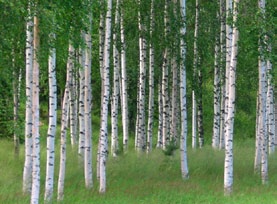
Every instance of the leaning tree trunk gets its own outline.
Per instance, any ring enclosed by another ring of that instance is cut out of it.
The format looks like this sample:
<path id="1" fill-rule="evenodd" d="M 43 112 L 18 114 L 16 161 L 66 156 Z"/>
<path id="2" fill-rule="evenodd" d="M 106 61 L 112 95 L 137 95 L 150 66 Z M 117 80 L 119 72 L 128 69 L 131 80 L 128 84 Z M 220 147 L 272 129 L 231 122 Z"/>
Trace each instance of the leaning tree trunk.
<path id="1" fill-rule="evenodd" d="M 47 136 L 47 154 L 46 169 L 45 190 L 44 199 L 46 203 L 51 203 L 53 196 L 54 177 L 55 155 L 55 139 L 57 123 L 57 93 L 56 70 L 56 50 L 54 45 L 50 50 L 50 52 L 48 62 L 48 69 L 49 91 L 49 120 Z M 55 34 L 52 32 L 49 36 L 51 40 L 55 40 Z"/>
<path id="2" fill-rule="evenodd" d="M 228 89 L 229 90 L 228 111 L 226 123 L 226 134 L 225 151 L 224 174 L 224 194 L 227 195 L 231 195 L 233 190 L 233 138 L 234 128 L 235 106 L 235 95 L 236 73 L 237 58 L 238 46 L 238 34 L 239 34 L 237 26 L 237 8 L 239 0 L 234 0 L 233 26 L 232 39 L 232 45 L 230 62 L 229 73 L 230 78 L 229 79 Z"/>
<path id="3" fill-rule="evenodd" d="M 71 43 L 69 43 L 69 51 L 68 56 L 66 78 L 66 82 L 63 100 L 62 109 L 61 129 L 60 150 L 60 164 L 59 168 L 58 187 L 58 194 L 57 199 L 59 200 L 63 200 L 64 194 L 64 183 L 65 175 L 66 155 L 66 138 L 68 122 L 69 102 L 69 93 L 70 89 L 69 85 L 71 78 L 71 73 L 73 72 L 69 71 L 72 69 L 73 63 L 72 58 L 73 60 L 73 47 Z"/>
<path id="4" fill-rule="evenodd" d="M 185 24 L 186 16 L 186 0 L 181 0 L 180 3 L 181 11 L 181 15 L 183 23 L 183 26 L 182 26 L 180 31 L 181 35 L 181 43 L 180 41 L 181 54 L 180 75 L 180 99 L 181 119 L 181 129 L 180 144 L 181 170 L 182 178 L 184 179 L 188 179 L 189 175 L 188 165 L 187 158 L 187 114 L 186 93 L 186 69 L 185 65 L 186 53 L 186 47 L 184 39 L 184 35 L 186 34 L 186 22 Z"/>
<path id="5" fill-rule="evenodd" d="M 26 31 L 26 56 L 25 54 L 26 60 L 26 105 L 25 112 L 26 110 L 25 117 L 25 159 L 23 175 L 23 193 L 26 194 L 30 194 L 31 192 L 32 180 L 32 150 L 33 146 L 32 137 L 32 124 L 33 126 L 32 117 L 32 103 L 33 75 L 33 19 L 32 14 L 31 1 L 29 1 L 28 4 L 28 15 Z"/>
<path id="6" fill-rule="evenodd" d="M 34 57 L 33 78 L 33 92 L 32 96 L 33 98 L 32 111 L 33 115 L 32 122 L 33 120 L 32 133 L 33 142 L 32 163 L 32 184 L 31 203 L 34 204 L 38 204 L 39 202 L 40 184 L 40 144 L 39 123 L 39 67 L 38 58 L 39 40 L 38 17 L 34 15 Z"/>
<path id="7" fill-rule="evenodd" d="M 110 67 L 109 68 L 110 60 L 110 54 L 109 56 L 110 51 L 111 31 L 111 16 L 112 4 L 112 0 L 108 0 L 108 3 L 106 17 L 105 39 L 104 56 L 104 60 L 103 81 L 103 85 L 104 85 L 102 105 L 101 108 L 102 116 L 100 132 L 100 137 L 99 166 L 100 179 L 99 192 L 101 193 L 105 193 L 106 191 L 106 166 L 108 147 L 108 114 L 109 95 L 110 93 L 109 73 Z"/>

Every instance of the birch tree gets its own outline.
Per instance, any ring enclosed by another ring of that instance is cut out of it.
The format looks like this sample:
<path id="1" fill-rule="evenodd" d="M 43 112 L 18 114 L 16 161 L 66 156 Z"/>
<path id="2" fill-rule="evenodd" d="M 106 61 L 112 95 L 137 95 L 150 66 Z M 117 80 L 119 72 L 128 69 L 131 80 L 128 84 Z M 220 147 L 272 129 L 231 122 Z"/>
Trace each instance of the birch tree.
<path id="1" fill-rule="evenodd" d="M 235 105 L 235 95 L 236 73 L 237 60 L 238 46 L 238 36 L 239 32 L 237 26 L 237 20 L 238 12 L 237 8 L 238 6 L 239 0 L 234 0 L 233 25 L 232 23 L 233 28 L 232 35 L 232 45 L 230 62 L 229 73 L 229 77 L 230 75 L 228 86 L 226 86 L 228 89 L 229 94 L 228 105 L 228 111 L 226 123 L 226 134 L 225 151 L 224 174 L 224 191 L 225 195 L 229 195 L 232 194 L 233 182 L 233 139 L 234 127 Z"/>
<path id="2" fill-rule="evenodd" d="M 139 7 L 138 16 L 139 38 L 139 80 L 138 84 L 139 86 L 138 90 L 137 111 L 138 109 L 137 116 L 137 126 L 136 130 L 137 140 L 137 147 L 138 151 L 144 151 L 146 148 L 146 140 L 145 119 L 145 88 L 146 68 L 146 46 L 145 29 L 146 29 L 142 18 L 141 9 L 141 1 L 139 0 L 138 3 Z"/>
<path id="3" fill-rule="evenodd" d="M 189 175 L 188 165 L 187 160 L 187 115 L 186 94 L 186 68 L 185 64 L 186 54 L 186 47 L 184 39 L 184 37 L 186 33 L 186 26 L 185 22 L 186 18 L 186 0 L 181 0 L 180 2 L 181 14 L 182 22 L 182 26 L 180 31 L 181 37 L 180 47 L 181 51 L 181 55 L 180 76 L 180 100 L 181 108 L 180 106 L 181 112 L 181 127 L 180 146 L 181 168 L 182 178 L 184 179 L 188 179 Z"/>
<path id="4" fill-rule="evenodd" d="M 120 24 L 120 30 L 121 50 L 121 73 L 122 95 L 121 99 L 122 109 L 122 116 L 123 136 L 123 150 L 126 152 L 128 148 L 129 134 L 128 126 L 129 122 L 128 113 L 128 98 L 127 85 L 128 79 L 127 81 L 126 62 L 126 47 L 125 38 L 124 19 L 124 10 L 121 4 L 122 4 L 122 1 L 119 2 L 121 2 L 120 7 L 121 7 Z"/>
<path id="5" fill-rule="evenodd" d="M 53 198 L 54 175 L 55 157 L 55 139 L 57 123 L 57 93 L 56 70 L 56 51 L 55 44 L 54 46 L 50 48 L 50 51 L 48 61 L 48 69 L 49 91 L 49 120 L 47 136 L 47 152 L 46 169 L 45 190 L 44 199 L 46 203 L 51 202 Z M 55 33 L 51 32 L 50 36 L 50 41 L 54 41 L 55 39 Z"/>
<path id="6" fill-rule="evenodd" d="M 166 46 L 163 51 L 163 55 L 162 74 L 162 85 L 161 89 L 162 97 L 162 107 L 163 105 L 162 118 L 162 145 L 163 149 L 165 150 L 167 145 L 168 145 L 170 140 L 169 135 L 169 115 L 170 117 L 169 110 L 169 106 L 168 79 L 169 78 L 168 69 L 169 53 L 167 45 Z M 164 14 L 165 38 L 166 42 L 168 40 L 169 26 L 168 5 L 169 1 L 165 0 Z"/>
<path id="7" fill-rule="evenodd" d="M 198 62 L 199 58 L 198 49 L 198 45 L 197 41 L 198 39 L 199 21 L 199 2 L 200 1 L 196 0 L 195 21 L 194 40 L 194 52 L 193 71 L 193 81 L 192 100 L 192 148 L 196 148 L 197 146 L 197 95 L 199 94 L 195 93 L 198 91 L 196 87 L 197 87 L 197 82 Z"/>
<path id="8" fill-rule="evenodd" d="M 88 21 L 87 26 L 87 30 L 85 34 L 85 54 L 84 75 L 85 73 L 84 89 L 85 93 L 84 94 L 84 107 L 85 133 L 84 164 L 84 168 L 85 182 L 86 188 L 90 189 L 93 185 L 92 172 L 92 137 L 91 116 L 92 101 L 91 84 L 91 48 L 92 44 L 91 35 L 92 20 L 91 5 L 92 5 L 90 0 L 87 1 L 88 4 L 87 7 L 89 8 L 88 10 L 87 19 Z"/>
<path id="9" fill-rule="evenodd" d="M 112 4 L 112 0 L 108 0 L 107 5 L 107 10 L 105 24 L 106 25 L 105 30 L 105 36 L 104 57 L 103 83 L 103 98 L 101 107 L 102 117 L 100 131 L 100 140 L 99 149 L 100 147 L 99 156 L 99 165 L 100 181 L 99 192 L 101 193 L 105 193 L 106 189 L 106 164 L 108 149 L 108 132 L 107 128 L 108 122 L 108 113 L 109 95 L 110 91 L 109 74 L 110 66 L 109 68 L 110 61 L 110 57 L 109 52 L 110 52 L 111 30 L 111 16 Z"/>
<path id="10" fill-rule="evenodd" d="M 38 204 L 39 202 L 40 184 L 40 143 L 39 124 L 40 120 L 39 119 L 39 66 L 38 59 L 39 39 L 38 18 L 35 13 L 34 20 L 34 56 L 33 77 L 33 87 L 32 92 L 33 90 L 32 98 L 33 96 L 32 113 L 32 119 L 33 123 L 32 130 L 33 145 L 32 158 L 32 182 L 31 203 L 34 204 Z"/>
<path id="11" fill-rule="evenodd" d="M 117 48 L 118 40 L 118 36 L 117 29 L 119 26 L 119 19 L 120 21 L 119 12 L 119 7 L 120 1 L 118 0 L 116 2 L 114 29 L 113 36 L 113 66 L 113 89 L 111 105 L 111 133 L 111 152 L 114 157 L 115 157 L 119 149 L 118 144 L 118 121 L 119 91 L 119 67 L 120 65 L 119 52 Z"/>
<path id="12" fill-rule="evenodd" d="M 32 118 L 32 106 L 33 102 L 32 98 L 33 80 L 33 25 L 34 27 L 32 12 L 32 5 L 31 1 L 28 1 L 28 13 L 26 29 L 26 48 L 25 52 L 26 60 L 26 106 L 25 111 L 26 109 L 25 116 L 25 158 L 23 176 L 23 193 L 26 194 L 31 194 L 32 178 L 32 150 L 33 146 L 32 137 L 32 127 L 33 123 Z"/>
<path id="13" fill-rule="evenodd" d="M 68 121 L 69 103 L 69 94 L 70 88 L 69 86 L 71 78 L 71 71 L 73 64 L 73 47 L 71 43 L 69 43 L 68 54 L 67 68 L 66 77 L 66 82 L 63 100 L 62 107 L 61 129 L 60 146 L 60 164 L 59 168 L 58 187 L 58 194 L 57 199 L 59 200 L 63 200 L 64 194 L 64 187 L 66 160 L 66 137 L 68 125 Z"/>

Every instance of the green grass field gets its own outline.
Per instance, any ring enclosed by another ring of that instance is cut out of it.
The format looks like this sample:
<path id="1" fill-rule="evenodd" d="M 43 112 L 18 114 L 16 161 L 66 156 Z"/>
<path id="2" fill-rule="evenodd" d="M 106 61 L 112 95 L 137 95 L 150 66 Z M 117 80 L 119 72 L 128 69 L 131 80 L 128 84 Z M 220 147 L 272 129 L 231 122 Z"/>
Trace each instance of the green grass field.
<path id="1" fill-rule="evenodd" d="M 159 150 L 155 150 L 149 155 L 137 155 L 134 151 L 130 149 L 127 155 L 122 155 L 116 158 L 109 158 L 108 162 L 107 183 L 107 191 L 105 195 L 98 194 L 98 182 L 94 178 L 94 186 L 93 190 L 86 190 L 84 186 L 83 170 L 78 165 L 78 159 L 77 154 L 68 144 L 68 151 L 64 201 L 59 203 L 70 204 L 179 204 L 183 203 L 196 204 L 200 203 L 207 204 L 272 204 L 277 203 L 277 163 L 276 154 L 270 156 L 269 167 L 269 184 L 265 186 L 261 184 L 259 176 L 253 174 L 254 148 L 254 141 L 248 140 L 235 144 L 234 151 L 234 192 L 232 196 L 228 197 L 223 197 L 223 173 L 224 151 L 215 151 L 207 145 L 202 149 L 192 150 L 188 150 L 190 176 L 189 180 L 185 181 L 181 179 L 179 155 L 178 149 L 173 156 L 166 156 Z M 15 159 L 13 153 L 13 142 L 1 139 L 0 144 L 0 204 L 22 204 L 29 203 L 29 198 L 22 195 L 22 176 L 24 160 L 24 150 L 22 145 L 19 159 Z M 45 147 L 42 147 L 41 188 L 41 204 L 43 202 L 45 167 Z M 56 160 L 56 182 L 58 173 L 58 163 L 59 159 L 57 155 Z M 54 196 L 56 197 L 56 184 Z"/>

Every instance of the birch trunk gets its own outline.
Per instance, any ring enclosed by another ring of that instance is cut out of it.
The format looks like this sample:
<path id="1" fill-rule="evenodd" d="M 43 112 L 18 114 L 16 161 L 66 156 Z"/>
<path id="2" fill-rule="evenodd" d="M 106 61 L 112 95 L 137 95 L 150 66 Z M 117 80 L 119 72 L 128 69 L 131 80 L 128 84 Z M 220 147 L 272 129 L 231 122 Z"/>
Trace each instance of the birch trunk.
<path id="1" fill-rule="evenodd" d="M 99 157 L 100 181 L 99 192 L 101 193 L 105 193 L 106 191 L 106 164 L 108 149 L 108 132 L 107 128 L 108 124 L 108 112 L 109 96 L 110 90 L 109 75 L 109 71 L 110 57 L 109 52 L 110 52 L 111 30 L 111 16 L 112 4 L 112 0 L 108 0 L 108 4 L 107 8 L 106 19 L 105 37 L 104 58 L 103 83 L 104 84 L 103 97 L 103 102 L 101 108 L 102 116 L 100 134 L 100 146 L 99 144 L 100 149 L 99 153 L 100 153 Z"/>
<path id="2" fill-rule="evenodd" d="M 171 101 L 171 122 L 170 133 L 171 131 L 170 137 L 171 143 L 172 141 L 174 145 L 177 145 L 178 131 L 178 91 L 178 74 L 177 59 L 174 55 L 171 60 L 172 60 L 171 66 L 172 72 L 172 89 L 171 96 L 172 94 Z M 177 55 L 177 53 L 173 54 L 176 55 Z"/>
<path id="3" fill-rule="evenodd" d="M 227 133 L 227 129 L 226 125 L 229 123 L 227 123 L 228 111 L 228 106 L 229 102 L 228 101 L 230 97 L 229 94 L 229 85 L 230 71 L 231 55 L 232 51 L 233 31 L 231 25 L 228 23 L 226 23 L 226 63 L 225 82 L 225 96 L 224 103 L 225 101 L 224 114 L 224 136 L 222 136 L 221 145 L 222 146 L 224 145 L 226 148 L 225 140 L 226 142 Z M 228 22 L 228 20 L 230 17 L 233 11 L 233 4 L 232 6 L 233 0 L 226 0 L 226 22 Z"/>
<path id="4" fill-rule="evenodd" d="M 186 22 L 185 24 L 186 16 L 186 0 L 182 0 L 180 1 L 181 13 L 181 17 L 183 21 L 183 26 L 182 26 L 180 31 L 181 35 L 181 40 L 180 44 L 181 54 L 180 76 L 180 101 L 181 107 L 180 105 L 181 113 L 181 129 L 180 144 L 181 170 L 182 178 L 187 180 L 189 176 L 189 172 L 187 158 L 187 114 L 186 93 L 186 69 L 185 65 L 186 55 L 186 47 L 184 39 L 184 35 L 186 34 Z"/>
<path id="5" fill-rule="evenodd" d="M 28 1 L 28 15 L 26 31 L 26 52 L 25 56 L 26 58 L 26 100 L 25 127 L 25 158 L 23 176 L 23 193 L 26 194 L 31 194 L 32 178 L 32 151 L 33 146 L 32 137 L 32 127 L 33 123 L 32 118 L 32 106 L 33 102 L 32 98 L 33 80 L 33 19 L 32 14 L 31 1 Z"/>
<path id="6" fill-rule="evenodd" d="M 168 83 L 168 77 L 169 79 L 168 70 L 168 62 L 169 56 L 167 44 L 166 46 L 163 53 L 162 75 L 162 104 L 163 108 L 162 121 L 163 121 L 162 126 L 162 148 L 165 150 L 170 141 L 169 128 L 169 115 L 170 117 L 169 110 L 169 102 Z M 169 21 L 168 10 L 168 5 L 169 1 L 165 0 L 164 16 L 165 38 L 166 42 L 168 39 L 169 28 L 168 25 Z"/>
<path id="7" fill-rule="evenodd" d="M 261 108 L 260 99 L 260 90 L 259 90 L 257 95 L 256 112 L 256 131 L 255 148 L 255 153 L 254 168 L 254 172 L 256 173 L 260 173 L 261 167 L 261 148 L 262 138 L 260 134 L 260 123 L 261 117 L 260 106 Z"/>
<path id="8" fill-rule="evenodd" d="M 219 142 L 219 148 L 224 150 L 225 146 L 224 126 L 224 125 L 225 119 L 224 121 L 225 113 L 225 95 L 226 93 L 225 88 L 226 90 L 225 81 L 225 72 L 224 72 L 226 57 L 226 15 L 225 17 L 226 9 L 226 3 L 224 0 L 220 0 L 220 75 L 221 85 L 220 90 L 221 94 L 220 105 L 220 129 L 219 133 L 220 137 Z"/>
<path id="9" fill-rule="evenodd" d="M 153 35 L 154 19 L 154 0 L 151 0 L 150 22 L 150 28 L 149 32 L 150 34 L 149 53 L 149 92 L 148 111 L 148 115 L 147 134 L 147 151 L 148 153 L 152 151 L 153 130 L 153 126 L 154 108 L 154 51 L 152 33 Z"/>
<path id="10" fill-rule="evenodd" d="M 232 45 L 230 62 L 229 75 L 230 76 L 229 81 L 228 88 L 229 92 L 228 109 L 228 113 L 226 123 L 226 141 L 225 146 L 224 179 L 224 194 L 227 195 L 231 195 L 233 190 L 233 138 L 234 128 L 235 106 L 235 95 L 236 73 L 237 58 L 238 48 L 238 36 L 239 34 L 238 29 L 236 24 L 237 22 L 237 8 L 239 1 L 240 0 L 234 0 L 233 26 L 232 37 Z"/>
<path id="11" fill-rule="evenodd" d="M 198 41 L 199 20 L 199 2 L 200 1 L 196 0 L 195 19 L 194 41 L 194 52 L 193 71 L 193 81 L 192 100 L 192 108 L 193 106 L 192 115 L 192 148 L 196 148 L 197 146 L 197 129 L 200 127 L 197 127 L 197 106 L 198 92 L 197 88 L 199 89 L 201 87 L 197 87 L 197 82 L 198 65 L 199 61 L 198 46 L 197 39 Z M 200 137 L 199 140 L 200 142 Z"/>
<path id="12" fill-rule="evenodd" d="M 49 122 L 47 136 L 47 154 L 46 169 L 45 190 L 44 199 L 46 203 L 51 203 L 53 196 L 54 176 L 55 154 L 55 139 L 57 123 L 57 92 L 56 71 L 56 51 L 55 47 L 54 47 L 50 49 L 50 52 L 48 60 L 48 69 L 49 91 L 49 105 L 50 103 L 49 112 Z M 55 34 L 51 32 L 50 38 L 51 40 L 55 40 Z"/>
<path id="13" fill-rule="evenodd" d="M 140 34 L 139 41 L 139 62 L 140 60 L 139 67 L 139 82 L 138 102 L 137 107 L 138 105 L 137 122 L 137 145 L 138 151 L 144 151 L 146 148 L 145 117 L 145 88 L 146 68 L 146 40 L 144 34 L 145 30 L 145 26 L 143 22 L 142 21 L 141 11 L 139 9 L 138 16 L 139 30 Z M 141 6 L 140 3 L 141 4 L 140 0 L 139 1 L 139 7 Z"/>
<path id="14" fill-rule="evenodd" d="M 129 123 L 128 112 L 128 100 L 127 83 L 126 62 L 126 49 L 125 40 L 124 21 L 124 12 L 123 8 L 121 8 L 120 22 L 120 26 L 121 46 L 121 73 L 122 93 L 122 98 L 121 96 L 122 104 L 122 116 L 123 136 L 123 150 L 126 152 L 128 150 L 129 132 L 128 127 Z M 120 5 L 121 6 L 122 2 Z"/>
<path id="15" fill-rule="evenodd" d="M 58 194 L 57 199 L 59 200 L 63 200 L 64 194 L 64 185 L 65 175 L 66 155 L 66 137 L 68 125 L 68 121 L 69 103 L 69 96 L 70 88 L 69 86 L 71 78 L 71 71 L 73 60 L 72 62 L 73 56 L 73 47 L 71 43 L 69 43 L 69 49 L 67 65 L 67 69 L 66 84 L 65 88 L 63 101 L 62 108 L 61 130 L 60 149 L 60 164 L 59 168 L 58 187 Z"/>
<path id="16" fill-rule="evenodd" d="M 91 39 L 91 32 L 92 16 L 91 12 L 89 12 L 88 17 L 89 22 L 87 28 L 88 26 L 88 29 L 85 34 L 85 58 L 84 75 L 85 73 L 84 89 L 85 93 L 84 94 L 84 110 L 85 116 L 84 114 L 85 126 L 85 138 L 84 159 L 84 166 L 85 184 L 86 188 L 90 189 L 93 187 L 92 168 L 92 137 L 91 116 L 92 101 L 91 84 L 91 49 L 92 44 Z M 92 5 L 89 3 L 88 8 Z"/>
<path id="17" fill-rule="evenodd" d="M 34 56 L 33 77 L 33 93 L 32 95 L 33 99 L 32 110 L 33 114 L 32 119 L 33 123 L 32 130 L 33 145 L 32 160 L 32 182 L 31 203 L 34 204 L 38 204 L 39 202 L 40 184 L 40 143 L 39 124 L 40 120 L 39 119 L 39 66 L 38 59 L 37 54 L 38 56 L 39 42 L 39 32 L 38 25 L 39 21 L 37 16 L 34 16 Z"/>
<path id="18" fill-rule="evenodd" d="M 85 101 L 85 77 L 85 49 L 82 48 L 80 51 L 79 62 L 81 66 L 81 67 L 79 70 L 79 106 L 78 111 L 79 121 L 79 137 L 78 152 L 80 164 L 83 166 L 84 159 L 85 139 L 85 111 L 84 107 Z M 82 38 L 85 39 L 84 33 L 82 33 Z"/>
<path id="19" fill-rule="evenodd" d="M 158 126 L 158 132 L 157 141 L 157 145 L 156 147 L 158 148 L 162 148 L 163 129 L 162 126 L 163 128 L 163 110 L 162 93 L 162 84 L 161 75 L 159 80 L 158 95 L 158 104 L 159 114 L 158 119 L 159 117 Z"/>
<path id="20" fill-rule="evenodd" d="M 212 146 L 214 149 L 218 149 L 219 148 L 220 130 L 220 73 L 219 60 L 220 56 L 219 47 L 219 39 L 217 36 L 216 38 L 215 52 L 214 77 L 214 112 L 213 131 Z"/>
<path id="21" fill-rule="evenodd" d="M 116 1 L 115 20 L 115 26 L 113 36 L 113 63 L 114 67 L 113 74 L 113 88 L 111 108 L 111 136 L 111 152 L 112 156 L 116 157 L 119 149 L 118 144 L 118 114 L 119 86 L 119 67 L 120 65 L 119 52 L 117 48 L 118 38 L 118 34 L 117 29 L 119 26 L 119 7 L 120 1 L 118 0 Z"/>
<path id="22" fill-rule="evenodd" d="M 265 53 L 266 49 L 265 48 L 266 41 L 266 37 L 264 33 L 260 33 L 259 40 L 259 84 L 260 108 L 261 118 L 259 126 L 260 129 L 259 129 L 262 140 L 261 141 L 261 177 L 263 185 L 268 183 L 268 134 L 267 113 L 267 99 L 268 101 L 267 94 L 267 65 L 264 53 Z M 261 23 L 264 24 L 266 19 L 265 18 L 265 0 L 258 0 L 259 10 L 260 8 L 261 19 Z"/>

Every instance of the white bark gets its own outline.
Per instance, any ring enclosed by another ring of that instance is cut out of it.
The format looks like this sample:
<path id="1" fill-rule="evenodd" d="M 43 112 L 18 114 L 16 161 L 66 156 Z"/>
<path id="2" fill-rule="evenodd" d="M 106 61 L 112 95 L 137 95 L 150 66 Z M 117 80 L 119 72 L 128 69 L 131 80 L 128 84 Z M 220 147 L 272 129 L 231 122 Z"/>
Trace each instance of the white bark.
<path id="1" fill-rule="evenodd" d="M 25 127 L 25 159 L 23 175 L 23 193 L 26 194 L 31 194 L 32 176 L 32 150 L 33 146 L 32 137 L 32 124 L 33 126 L 32 117 L 32 100 L 33 78 L 33 19 L 31 13 L 31 3 L 29 0 L 28 5 L 28 15 L 26 31 L 26 100 Z"/>
<path id="2" fill-rule="evenodd" d="M 37 53 L 38 55 L 39 43 L 39 39 L 38 20 L 37 16 L 34 16 L 34 56 L 33 77 L 33 93 L 32 95 L 33 99 L 32 110 L 33 114 L 32 119 L 33 123 L 32 130 L 33 145 L 32 160 L 32 185 L 31 200 L 31 204 L 38 204 L 39 202 L 40 184 L 40 143 L 39 124 L 40 120 L 39 119 L 39 67 Z"/>
<path id="3" fill-rule="evenodd" d="M 57 199 L 59 200 L 63 200 L 64 194 L 64 185 L 65 175 L 66 155 L 66 137 L 68 125 L 68 121 L 69 103 L 69 94 L 70 88 L 69 86 L 71 78 L 71 70 L 70 70 L 72 67 L 71 63 L 73 63 L 72 59 L 73 57 L 73 47 L 71 43 L 69 43 L 69 49 L 67 65 L 67 71 L 66 82 L 63 100 L 62 109 L 61 129 L 60 150 L 60 164 L 59 168 L 58 189 L 58 194 Z"/>
<path id="4" fill-rule="evenodd" d="M 238 47 L 237 42 L 238 44 L 238 33 L 239 35 L 238 29 L 236 24 L 237 22 L 237 8 L 239 1 L 240 0 L 234 0 L 233 26 L 232 39 L 232 45 L 230 62 L 229 73 L 230 78 L 229 79 L 228 89 L 229 90 L 228 111 L 226 123 L 226 134 L 225 151 L 224 174 L 224 191 L 225 195 L 229 195 L 232 194 L 233 182 L 233 139 L 234 127 L 235 105 L 235 93 L 236 73 L 237 57 Z"/>
<path id="5" fill-rule="evenodd" d="M 267 62 L 267 77 L 268 75 L 267 82 L 267 112 L 268 128 L 269 146 L 269 154 L 271 154 L 275 152 L 275 130 L 274 105 L 274 90 L 272 82 L 272 65 L 270 61 L 268 59 Z"/>
<path id="6" fill-rule="evenodd" d="M 149 33 L 150 33 L 149 53 L 149 92 L 148 111 L 148 115 L 147 134 L 147 151 L 148 153 L 152 151 L 153 130 L 153 126 L 154 108 L 154 49 L 152 40 L 152 36 L 154 23 L 154 0 L 151 0 L 150 27 Z"/>
<path id="7" fill-rule="evenodd" d="M 84 108 L 85 100 L 84 102 L 85 90 L 85 49 L 81 49 L 80 51 L 79 62 L 81 66 L 81 67 L 79 70 L 79 106 L 78 110 L 79 122 L 79 137 L 78 152 L 80 164 L 83 165 L 84 159 L 85 138 L 85 112 Z M 82 38 L 85 39 L 84 33 L 82 33 Z"/>
<path id="8" fill-rule="evenodd" d="M 224 73 L 226 54 L 226 15 L 225 17 L 226 9 L 226 3 L 224 0 L 220 0 L 220 47 L 220 75 L 221 85 L 220 92 L 221 90 L 220 108 L 220 134 L 219 149 L 224 149 L 225 147 L 225 137 L 224 133 L 225 111 L 225 88 L 226 90 L 225 83 L 225 71 Z"/>
<path id="9" fill-rule="evenodd" d="M 99 154 L 100 152 L 99 159 L 100 181 L 99 192 L 101 193 L 105 193 L 106 191 L 106 166 L 108 147 L 108 132 L 107 128 L 108 124 L 108 113 L 109 95 L 110 91 L 109 74 L 110 55 L 109 54 L 110 50 L 111 32 L 111 16 L 112 4 L 112 0 L 108 0 L 108 3 L 106 17 L 105 39 L 104 56 L 104 60 L 103 81 L 104 88 L 103 93 L 103 102 L 101 107 L 102 115 L 101 125 L 100 132 L 100 146 L 99 144 L 100 149 Z"/>
<path id="10" fill-rule="evenodd" d="M 171 118 L 170 135 L 170 139 L 173 143 L 175 145 L 177 144 L 178 132 L 178 104 L 179 106 L 178 99 L 178 73 L 177 60 L 176 56 L 173 56 L 171 60 L 172 61 L 171 65 L 172 73 L 172 80 L 171 105 Z M 176 55 L 175 53 L 174 55 Z"/>
<path id="11" fill-rule="evenodd" d="M 260 107 L 261 106 L 260 102 L 260 98 L 259 94 L 260 92 L 259 90 L 257 95 L 256 112 L 256 131 L 255 148 L 255 154 L 254 167 L 254 171 L 255 173 L 259 173 L 261 168 L 261 148 L 262 138 L 260 134 L 260 122 L 261 118 Z"/>
<path id="12" fill-rule="evenodd" d="M 158 148 L 162 148 L 162 144 L 163 132 L 162 134 L 163 128 L 162 129 L 163 121 L 163 110 L 162 93 L 162 89 L 161 76 L 159 81 L 160 81 L 158 89 L 158 103 L 159 115 L 158 128 L 157 143 L 156 147 Z"/>
<path id="13" fill-rule="evenodd" d="M 128 100 L 127 83 L 126 62 L 126 47 L 125 42 L 124 23 L 124 13 L 123 8 L 121 8 L 120 23 L 121 46 L 121 73 L 122 93 L 122 98 L 121 96 L 122 104 L 122 116 L 123 136 L 123 148 L 125 152 L 126 152 L 128 148 L 129 132 L 128 127 L 129 123 L 128 112 Z"/>
<path id="14" fill-rule="evenodd" d="M 162 147 L 165 151 L 167 145 L 168 145 L 170 140 L 169 129 L 169 116 L 170 116 L 169 112 L 169 108 L 170 104 L 169 105 L 168 77 L 169 79 L 168 69 L 169 53 L 167 45 L 166 46 L 163 52 L 163 56 L 162 73 L 162 104 L 163 108 L 162 121 L 163 121 L 162 126 Z M 168 0 L 165 0 L 164 15 L 164 23 L 165 31 L 164 29 L 165 35 L 165 40 L 167 40 L 168 36 L 169 29 L 168 24 L 169 20 L 168 7 Z"/>
<path id="15" fill-rule="evenodd" d="M 140 31 L 139 42 L 139 79 L 138 102 L 137 107 L 138 105 L 137 111 L 138 109 L 137 116 L 137 125 L 138 125 L 136 130 L 137 138 L 137 145 L 138 151 L 144 151 L 146 148 L 146 141 L 145 120 L 145 88 L 146 68 L 146 40 L 144 34 L 145 30 L 145 26 L 143 22 L 142 21 L 141 11 L 139 9 L 138 13 L 139 33 Z M 140 0 L 139 1 L 139 6 L 140 4 Z"/>
<path id="16" fill-rule="evenodd" d="M 180 32 L 181 34 L 181 40 L 180 44 L 181 52 L 181 56 L 180 77 L 180 95 L 181 123 L 181 127 L 180 146 L 181 168 L 182 178 L 187 180 L 189 176 L 189 172 L 187 158 L 187 115 L 186 94 L 186 69 L 185 65 L 186 53 L 186 47 L 184 39 L 184 35 L 186 34 L 186 26 L 185 22 L 186 14 L 186 0 L 181 0 L 180 3 L 181 11 L 181 15 L 183 22 L 184 20 L 183 25 Z"/>
<path id="17" fill-rule="evenodd" d="M 200 90 L 196 90 L 198 86 L 197 85 L 197 77 L 199 58 L 198 49 L 198 45 L 197 40 L 198 40 L 199 20 L 199 2 L 200 1 L 196 0 L 195 7 L 196 7 L 195 12 L 195 21 L 194 40 L 194 52 L 193 71 L 193 81 L 192 100 L 192 108 L 193 106 L 192 115 L 192 148 L 196 148 L 197 146 L 197 121 L 197 100 L 198 96 L 197 91 L 199 91 Z M 200 137 L 199 140 L 200 142 Z"/>
<path id="18" fill-rule="evenodd" d="M 84 94 L 84 110 L 85 116 L 84 114 L 85 126 L 85 139 L 84 158 L 84 168 L 85 182 L 85 186 L 89 189 L 93 187 L 92 168 L 92 137 L 91 116 L 92 100 L 91 85 L 91 48 L 92 44 L 91 39 L 91 28 L 92 20 L 91 13 L 89 13 L 88 16 L 89 21 L 88 30 L 85 34 L 85 58 L 84 75 L 85 73 L 84 89 L 85 93 Z"/>
<path id="19" fill-rule="evenodd" d="M 215 52 L 214 73 L 214 110 L 213 129 L 212 146 L 214 149 L 218 149 L 219 148 L 220 130 L 220 67 L 219 63 L 220 55 L 219 38 L 218 36 L 216 37 Z"/>
<path id="20" fill-rule="evenodd" d="M 114 67 L 113 74 L 113 89 L 111 105 L 111 152 L 112 156 L 116 157 L 119 149 L 118 144 L 118 121 L 119 93 L 119 68 L 120 64 L 119 53 L 117 47 L 118 36 L 117 29 L 116 29 L 119 25 L 119 7 L 120 1 L 118 0 L 116 1 L 115 20 L 115 27 L 113 35 L 113 63 Z"/>
<path id="21" fill-rule="evenodd" d="M 51 202 L 53 198 L 54 175 L 55 155 L 55 139 L 57 123 L 57 92 L 56 71 L 56 51 L 55 47 L 54 47 L 50 49 L 50 53 L 48 59 L 48 69 L 49 91 L 49 120 L 47 136 L 47 154 L 46 169 L 45 190 L 44 198 L 45 202 Z M 53 39 L 51 40 L 55 40 L 55 35 L 53 32 L 49 37 Z"/>

